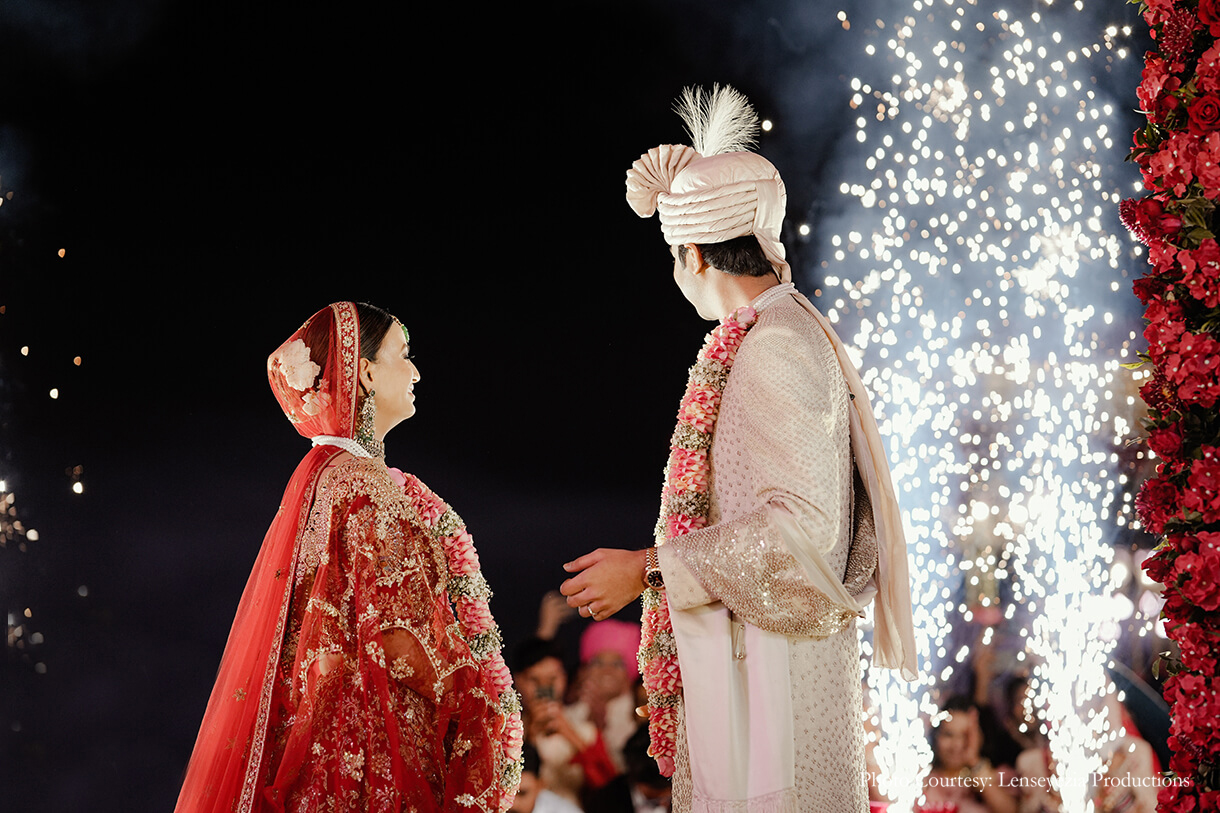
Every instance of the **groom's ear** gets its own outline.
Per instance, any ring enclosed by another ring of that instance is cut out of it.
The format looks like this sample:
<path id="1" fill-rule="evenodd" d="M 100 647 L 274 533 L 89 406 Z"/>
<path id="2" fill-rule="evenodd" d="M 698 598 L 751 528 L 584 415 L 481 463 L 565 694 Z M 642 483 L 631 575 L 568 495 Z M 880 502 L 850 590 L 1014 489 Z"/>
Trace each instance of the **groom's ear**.
<path id="1" fill-rule="evenodd" d="M 702 253 L 698 245 L 691 243 L 685 245 L 685 266 L 687 271 L 693 274 L 700 274 L 709 267 L 704 260 Z"/>

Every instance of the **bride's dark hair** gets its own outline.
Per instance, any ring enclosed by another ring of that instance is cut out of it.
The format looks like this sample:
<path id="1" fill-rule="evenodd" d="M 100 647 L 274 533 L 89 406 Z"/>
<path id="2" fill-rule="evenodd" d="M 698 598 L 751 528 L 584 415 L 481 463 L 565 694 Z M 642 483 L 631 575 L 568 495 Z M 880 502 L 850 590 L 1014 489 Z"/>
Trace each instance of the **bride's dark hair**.
<path id="1" fill-rule="evenodd" d="M 356 307 L 359 324 L 359 341 L 361 356 L 375 363 L 380 346 L 391 327 L 395 325 L 396 321 L 392 315 L 379 307 L 366 303 L 356 303 Z"/>

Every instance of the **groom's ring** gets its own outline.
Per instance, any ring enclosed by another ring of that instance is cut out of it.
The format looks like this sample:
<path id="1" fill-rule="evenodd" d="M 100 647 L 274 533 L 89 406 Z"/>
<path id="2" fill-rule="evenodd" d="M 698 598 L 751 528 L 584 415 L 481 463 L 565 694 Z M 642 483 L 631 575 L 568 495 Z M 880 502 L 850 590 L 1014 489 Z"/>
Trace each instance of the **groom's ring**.
<path id="1" fill-rule="evenodd" d="M 581 609 L 583 611 L 588 610 L 588 618 L 594 618 L 596 614 L 592 610 L 590 605 L 583 605 Z"/>

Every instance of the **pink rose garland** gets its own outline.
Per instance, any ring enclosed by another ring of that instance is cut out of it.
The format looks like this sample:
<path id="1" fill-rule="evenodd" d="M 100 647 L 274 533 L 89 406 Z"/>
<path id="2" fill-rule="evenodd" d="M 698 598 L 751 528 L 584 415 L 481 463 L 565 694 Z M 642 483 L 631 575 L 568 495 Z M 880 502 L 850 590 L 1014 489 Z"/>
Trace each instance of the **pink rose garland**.
<path id="1" fill-rule="evenodd" d="M 709 501 L 709 453 L 722 393 L 738 349 L 758 316 L 752 308 L 742 307 L 725 317 L 707 337 L 696 364 L 691 368 L 686 390 L 678 411 L 678 424 L 673 436 L 656 532 L 656 545 L 706 526 Z M 648 588 L 642 598 L 644 608 L 639 663 L 649 701 L 650 755 L 655 758 L 662 776 L 672 776 L 675 768 L 677 725 L 677 705 L 681 694 L 682 682 L 668 603 L 664 592 Z"/>
<path id="2" fill-rule="evenodd" d="M 522 723 L 520 699 L 512 685 L 512 677 L 501 655 L 502 637 L 490 610 L 491 591 L 483 577 L 473 539 L 456 513 L 416 477 L 399 473 L 394 479 L 400 483 L 417 514 L 428 529 L 444 545 L 449 581 L 449 594 L 464 637 L 480 666 L 482 673 L 493 689 L 506 720 L 500 743 L 502 754 L 498 809 L 503 813 L 514 803 L 521 777 L 524 728 Z"/>

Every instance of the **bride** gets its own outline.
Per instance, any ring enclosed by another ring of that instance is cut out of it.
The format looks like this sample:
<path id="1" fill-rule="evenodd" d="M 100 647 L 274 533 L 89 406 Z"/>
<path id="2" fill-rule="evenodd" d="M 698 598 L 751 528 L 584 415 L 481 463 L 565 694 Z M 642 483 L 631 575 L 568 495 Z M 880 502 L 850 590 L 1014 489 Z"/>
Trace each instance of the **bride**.
<path id="1" fill-rule="evenodd" d="M 414 414 L 418 372 L 408 353 L 408 333 L 394 317 L 373 306 L 342 301 L 317 312 L 267 360 L 271 388 L 291 423 L 315 445 L 294 472 L 244 591 L 177 804 L 178 813 L 446 810 L 504 811 L 511 805 L 519 782 L 522 735 L 518 699 L 500 653 L 500 634 L 487 607 L 490 594 L 463 520 L 417 479 L 385 466 L 383 439 L 390 428 Z"/>

